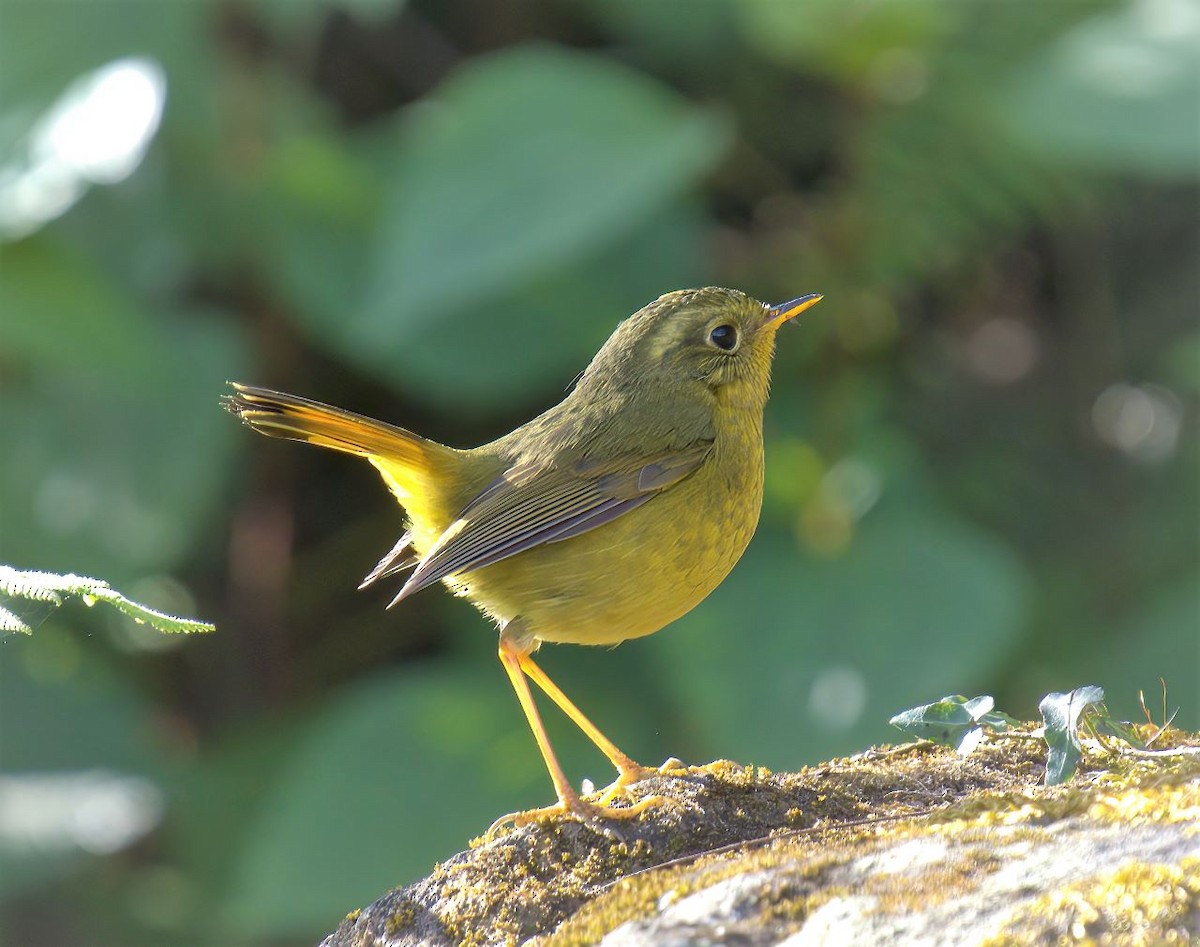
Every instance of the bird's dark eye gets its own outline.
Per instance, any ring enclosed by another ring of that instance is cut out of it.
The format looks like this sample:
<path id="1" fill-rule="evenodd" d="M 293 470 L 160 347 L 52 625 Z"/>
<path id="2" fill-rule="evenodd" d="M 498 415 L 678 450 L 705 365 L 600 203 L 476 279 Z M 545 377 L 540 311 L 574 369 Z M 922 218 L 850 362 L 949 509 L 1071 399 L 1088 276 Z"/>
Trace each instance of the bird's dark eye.
<path id="1" fill-rule="evenodd" d="M 735 348 L 738 342 L 738 335 L 735 327 L 728 324 L 723 324 L 717 326 L 710 331 L 709 340 L 716 347 L 726 351 L 730 351 Z"/>

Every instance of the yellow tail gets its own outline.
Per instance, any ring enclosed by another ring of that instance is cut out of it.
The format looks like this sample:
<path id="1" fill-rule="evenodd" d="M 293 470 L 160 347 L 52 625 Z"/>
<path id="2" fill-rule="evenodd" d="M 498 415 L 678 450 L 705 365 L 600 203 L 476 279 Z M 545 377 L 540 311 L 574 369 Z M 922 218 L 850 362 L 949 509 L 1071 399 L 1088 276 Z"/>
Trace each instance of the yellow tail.
<path id="1" fill-rule="evenodd" d="M 365 457 L 378 469 L 399 500 L 413 513 L 414 500 L 443 492 L 455 479 L 456 460 L 461 453 L 403 429 L 315 401 L 268 389 L 231 383 L 234 393 L 223 398 L 225 407 L 253 429 L 270 436 L 300 441 Z"/>

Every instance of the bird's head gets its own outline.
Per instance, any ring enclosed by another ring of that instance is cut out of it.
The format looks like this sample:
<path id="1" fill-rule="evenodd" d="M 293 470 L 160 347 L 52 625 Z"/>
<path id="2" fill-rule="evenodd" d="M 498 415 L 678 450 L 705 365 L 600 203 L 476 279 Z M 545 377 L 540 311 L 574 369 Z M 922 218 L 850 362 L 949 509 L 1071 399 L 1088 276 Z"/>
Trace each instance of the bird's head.
<path id="1" fill-rule="evenodd" d="M 674 392 L 710 392 L 718 401 L 750 407 L 765 404 L 777 329 L 823 298 L 818 294 L 809 294 L 774 307 L 735 290 L 711 287 L 674 292 L 664 295 L 624 321 L 593 360 L 582 381 L 598 382 L 602 377 L 619 388 L 634 385 Z"/>

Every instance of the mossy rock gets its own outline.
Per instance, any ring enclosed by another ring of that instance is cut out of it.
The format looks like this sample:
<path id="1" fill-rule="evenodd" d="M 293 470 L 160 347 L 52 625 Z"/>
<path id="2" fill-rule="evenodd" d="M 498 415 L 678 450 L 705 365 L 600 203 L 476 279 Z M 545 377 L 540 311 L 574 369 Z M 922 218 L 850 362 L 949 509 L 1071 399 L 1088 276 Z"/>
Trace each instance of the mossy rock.
<path id="1" fill-rule="evenodd" d="M 1043 787 L 1044 745 L 1027 730 L 993 740 L 965 758 L 929 744 L 877 749 L 791 774 L 722 762 L 654 777 L 633 787 L 637 796 L 659 794 L 671 800 L 627 821 L 614 821 L 608 836 L 572 820 L 548 819 L 475 844 L 415 884 L 399 888 L 346 918 L 321 947 L 535 944 L 539 947 L 709 944 L 964 944 L 1185 944 L 1200 939 L 1200 736 L 1173 731 L 1155 742 L 1175 755 L 1091 755 L 1069 786 Z"/>

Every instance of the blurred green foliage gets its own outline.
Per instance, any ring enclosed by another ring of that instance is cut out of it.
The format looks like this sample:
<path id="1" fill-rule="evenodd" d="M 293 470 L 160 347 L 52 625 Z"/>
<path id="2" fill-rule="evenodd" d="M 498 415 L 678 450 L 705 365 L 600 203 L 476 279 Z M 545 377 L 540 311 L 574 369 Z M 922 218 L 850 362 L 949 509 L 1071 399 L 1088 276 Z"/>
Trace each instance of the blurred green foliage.
<path id="1" fill-rule="evenodd" d="M 729 284 L 771 301 L 820 290 L 827 301 L 782 336 L 768 418 L 767 498 L 759 534 L 742 564 L 708 602 L 661 634 L 611 650 L 547 649 L 545 666 L 622 747 L 644 761 L 726 757 L 783 769 L 893 738 L 891 714 L 948 693 L 992 693 L 1009 712 L 1032 718 L 1041 695 L 1088 679 L 1104 685 L 1114 714 L 1139 716 L 1138 690 L 1158 716 L 1163 676 L 1178 725 L 1200 727 L 1200 600 L 1197 593 L 1198 190 L 1200 19 L 1186 0 L 1052 4 L 859 0 L 855 3 L 409 0 L 185 2 L 0 0 L 0 518 L 0 559 L 24 568 L 97 573 L 151 606 L 218 621 L 205 640 L 167 640 L 117 616 L 54 614 L 28 639 L 0 641 L 0 891 L 6 898 L 6 944 L 305 944 L 388 886 L 417 878 L 505 810 L 548 802 L 551 788 L 493 653 L 493 631 L 464 604 L 431 592 L 385 614 L 389 590 L 355 594 L 356 582 L 394 540 L 402 517 L 366 465 L 253 438 L 216 406 L 225 378 L 272 385 L 398 422 L 458 446 L 496 437 L 555 401 L 619 319 L 663 292 L 690 285 Z M 63 121 L 116 61 L 142 102 Z M 607 782 L 603 763 L 561 719 L 547 720 L 569 773 Z"/>

